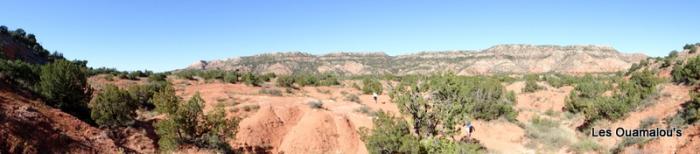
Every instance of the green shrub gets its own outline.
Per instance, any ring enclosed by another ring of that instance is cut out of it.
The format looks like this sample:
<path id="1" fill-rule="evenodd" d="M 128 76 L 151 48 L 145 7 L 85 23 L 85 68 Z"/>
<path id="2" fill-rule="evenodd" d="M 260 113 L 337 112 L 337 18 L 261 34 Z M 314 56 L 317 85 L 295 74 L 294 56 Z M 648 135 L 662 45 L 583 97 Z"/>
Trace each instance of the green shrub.
<path id="1" fill-rule="evenodd" d="M 377 117 L 373 121 L 375 126 L 370 132 L 366 129 L 361 129 L 361 133 L 362 139 L 365 143 L 368 151 L 373 154 L 378 153 L 420 153 L 420 145 L 419 140 L 415 136 L 411 135 L 410 126 L 406 121 L 392 116 L 380 111 L 377 113 Z"/>
<path id="2" fill-rule="evenodd" d="M 539 86 L 536 82 L 535 80 L 529 79 L 524 83 L 526 83 L 524 88 L 523 91 L 524 92 L 529 93 L 537 91 L 541 89 L 543 89 L 543 87 Z"/>
<path id="3" fill-rule="evenodd" d="M 266 94 L 274 96 L 282 96 L 282 92 L 280 90 L 276 89 L 262 89 L 257 92 L 261 94 Z"/>
<path id="4" fill-rule="evenodd" d="M 225 74 L 223 79 L 224 79 L 223 81 L 227 83 L 232 83 L 234 84 L 238 82 L 239 74 L 236 72 L 229 72 Z"/>
<path id="5" fill-rule="evenodd" d="M 320 86 L 329 86 L 340 85 L 340 82 L 335 74 L 325 73 L 327 74 L 320 74 L 321 77 L 320 80 L 317 85 Z"/>
<path id="6" fill-rule="evenodd" d="M 163 73 L 154 73 L 156 74 L 152 74 L 148 76 L 149 83 L 150 82 L 161 82 L 166 81 L 167 76 Z"/>
<path id="7" fill-rule="evenodd" d="M 674 50 L 672 51 L 671 51 L 667 57 L 668 58 L 674 58 L 678 57 L 678 51 Z"/>
<path id="8" fill-rule="evenodd" d="M 277 86 L 282 87 L 293 87 L 294 85 L 295 79 L 291 76 L 278 76 L 276 80 Z"/>
<path id="9" fill-rule="evenodd" d="M 249 72 L 244 74 L 243 75 L 241 79 L 246 85 L 253 86 L 260 86 L 262 82 L 259 78 L 252 73 Z"/>
<path id="10" fill-rule="evenodd" d="M 18 60 L 13 61 L 9 60 L 0 59 L 0 80 L 5 80 L 10 82 L 10 83 L 19 85 L 21 87 L 31 90 L 35 90 L 35 86 L 40 80 L 39 75 L 41 72 L 41 68 L 37 65 L 31 64 Z"/>
<path id="11" fill-rule="evenodd" d="M 640 106 L 642 101 L 655 92 L 657 86 L 661 80 L 656 77 L 654 72 L 649 71 L 645 69 L 631 74 L 629 81 L 612 81 L 606 82 L 602 80 L 596 80 L 592 78 L 586 78 L 576 85 L 575 89 L 566 100 L 565 110 L 575 113 L 583 113 L 586 118 L 584 125 L 588 125 L 597 120 L 601 119 L 616 120 L 622 118 L 629 112 Z M 618 86 L 613 92 L 613 96 L 603 96 L 604 91 L 611 90 L 611 82 L 615 82 Z"/>
<path id="12" fill-rule="evenodd" d="M 353 102 L 357 103 L 361 103 L 361 101 L 359 97 L 360 96 L 358 96 L 354 94 L 350 94 L 345 96 L 345 101 Z"/>
<path id="13" fill-rule="evenodd" d="M 154 103 L 156 112 L 158 112 L 164 114 L 174 115 L 177 110 L 178 110 L 178 106 L 180 102 L 180 98 L 175 94 L 175 91 L 173 87 L 168 85 L 162 89 L 161 89 L 153 95 L 152 102 Z"/>
<path id="14" fill-rule="evenodd" d="M 371 115 L 377 114 L 373 112 L 371 108 L 370 108 L 366 105 L 362 105 L 362 106 L 354 110 L 356 112 L 362 113 L 368 115 L 373 116 Z"/>
<path id="15" fill-rule="evenodd" d="M 682 124 L 691 124 L 696 123 L 699 119 L 700 121 L 700 97 L 698 96 L 694 96 L 693 99 L 687 102 L 682 105 L 682 109 L 678 112 L 676 116 L 685 123 Z"/>
<path id="16" fill-rule="evenodd" d="M 319 80 L 315 75 L 302 73 L 300 74 L 293 75 L 295 76 L 294 82 L 298 85 L 302 87 L 307 86 L 317 86 L 319 82 Z"/>
<path id="17" fill-rule="evenodd" d="M 45 98 L 48 105 L 56 107 L 66 112 L 86 121 L 89 121 L 90 115 L 86 102 L 88 102 L 92 93 L 92 91 L 87 82 L 87 67 L 68 61 L 63 60 L 59 60 L 52 63 L 42 66 L 40 75 L 39 90 L 44 98 Z"/>
<path id="18" fill-rule="evenodd" d="M 685 65 L 676 67 L 675 65 L 672 71 L 672 73 L 673 81 L 678 83 L 691 84 L 697 83 L 700 78 L 700 56 L 696 56 L 696 57 L 689 59 Z"/>
<path id="19" fill-rule="evenodd" d="M 259 77 L 261 81 L 268 82 L 273 78 L 274 78 L 277 76 L 273 73 L 268 73 L 266 74 L 260 75 Z"/>
<path id="20" fill-rule="evenodd" d="M 531 140 L 529 144 L 539 144 L 543 146 L 548 150 L 557 150 L 560 148 L 570 144 L 571 142 L 570 138 L 568 138 L 569 134 L 564 134 L 565 131 L 559 127 L 559 122 L 552 120 L 537 117 L 533 117 L 530 121 L 531 124 L 526 127 L 526 136 Z"/>
<path id="21" fill-rule="evenodd" d="M 378 153 L 485 153 L 485 148 L 477 143 L 472 143 L 456 141 L 452 141 L 444 137 L 436 137 L 420 138 L 413 135 L 410 130 L 410 126 L 406 121 L 401 118 L 394 117 L 382 111 L 376 113 L 377 117 L 372 119 L 376 127 L 370 131 L 368 128 L 360 128 L 361 137 L 365 144 L 369 153 L 377 154 Z"/>
<path id="22" fill-rule="evenodd" d="M 458 132 L 455 128 L 467 119 L 478 119 L 491 120 L 503 117 L 509 120 L 515 120 L 517 113 L 513 107 L 515 103 L 515 99 L 514 95 L 507 93 L 504 88 L 498 80 L 485 77 L 464 77 L 451 74 L 436 75 L 413 81 L 401 81 L 390 94 L 392 102 L 396 103 L 402 113 L 408 115 L 413 123 L 413 131 L 420 136 L 425 137 L 439 135 L 445 135 L 449 136 Z"/>
<path id="23" fill-rule="evenodd" d="M 216 149 L 224 153 L 231 153 L 231 147 L 228 146 L 227 141 L 230 137 L 235 136 L 236 131 L 240 119 L 236 118 L 230 119 L 226 119 L 223 107 L 217 106 L 211 113 L 204 115 L 202 110 L 204 102 L 197 92 L 187 103 L 179 105 L 175 114 L 169 114 L 167 119 L 156 122 L 156 132 L 160 138 L 158 142 L 161 150 L 166 151 L 174 150 L 184 144 L 190 144 L 200 148 Z"/>
<path id="24" fill-rule="evenodd" d="M 140 108 L 149 109 L 149 110 L 154 108 L 155 107 L 153 101 L 152 103 L 152 99 L 154 95 L 157 91 L 159 91 L 168 85 L 168 83 L 166 82 L 152 82 L 147 84 L 141 85 L 133 85 L 128 87 L 127 90 L 131 96 L 135 99 L 137 103 L 136 103 Z"/>
<path id="25" fill-rule="evenodd" d="M 379 80 L 374 79 L 370 78 L 366 78 L 362 80 L 363 84 L 362 90 L 364 94 L 371 94 L 375 93 L 380 94 L 382 93 L 383 89 L 382 85 Z"/>
<path id="26" fill-rule="evenodd" d="M 570 149 L 576 153 L 583 153 L 592 152 L 592 151 L 596 152 L 605 153 L 601 151 L 605 149 L 594 140 L 587 138 L 582 140 L 581 140 L 578 142 L 572 145 L 571 145 Z"/>
<path id="27" fill-rule="evenodd" d="M 689 53 L 694 53 L 698 50 L 698 46 L 700 46 L 700 43 L 695 43 L 697 44 L 687 44 L 682 48 L 689 51 Z"/>
<path id="28" fill-rule="evenodd" d="M 126 126 L 130 125 L 133 121 L 135 116 L 135 111 L 137 106 L 136 101 L 126 90 L 122 90 L 117 87 L 110 84 L 105 86 L 102 92 L 96 95 L 97 96 L 90 101 L 91 116 L 99 126 L 110 127 Z"/>

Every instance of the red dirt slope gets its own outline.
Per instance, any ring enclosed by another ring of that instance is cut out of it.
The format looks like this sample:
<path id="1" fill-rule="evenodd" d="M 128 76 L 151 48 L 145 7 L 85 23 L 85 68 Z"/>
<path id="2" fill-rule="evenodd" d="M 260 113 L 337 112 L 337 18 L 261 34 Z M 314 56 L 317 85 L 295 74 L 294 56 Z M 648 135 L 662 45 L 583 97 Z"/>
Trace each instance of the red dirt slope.
<path id="1" fill-rule="evenodd" d="M 57 109 L 46 106 L 39 102 L 19 94 L 17 90 L 11 89 L 9 85 L 0 83 L 0 153 L 117 153 L 119 148 L 115 144 L 108 136 L 106 132 L 93 127 L 74 117 Z"/>

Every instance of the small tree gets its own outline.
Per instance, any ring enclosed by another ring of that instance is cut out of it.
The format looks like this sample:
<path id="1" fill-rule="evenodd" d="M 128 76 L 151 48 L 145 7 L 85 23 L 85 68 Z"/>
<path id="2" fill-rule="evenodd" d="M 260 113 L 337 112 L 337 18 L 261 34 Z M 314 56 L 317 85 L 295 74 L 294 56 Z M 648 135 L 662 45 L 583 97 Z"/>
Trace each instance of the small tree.
<path id="1" fill-rule="evenodd" d="M 180 100 L 178 96 L 176 96 L 175 91 L 173 87 L 169 85 L 154 94 L 152 100 L 155 106 L 155 110 L 160 113 L 174 115 L 175 113 L 178 109 L 178 107 Z"/>
<path id="2" fill-rule="evenodd" d="M 190 144 L 202 148 L 207 148 L 218 149 L 226 153 L 231 153 L 230 148 L 227 143 L 228 137 L 235 136 L 235 130 L 237 129 L 239 120 L 238 118 L 228 119 L 225 118 L 225 113 L 222 106 L 217 106 L 214 111 L 205 116 L 202 110 L 204 101 L 197 92 L 187 103 L 180 105 L 173 114 L 170 110 L 164 112 L 170 112 L 167 119 L 159 121 L 156 125 L 157 134 L 161 137 L 158 142 L 162 150 L 167 151 L 176 149 L 183 144 Z"/>
<path id="3" fill-rule="evenodd" d="M 137 106 L 136 101 L 127 91 L 119 89 L 119 88 L 113 85 L 109 84 L 104 88 L 103 92 L 99 93 L 90 103 L 91 112 L 91 116 L 99 126 L 111 127 L 126 126 L 133 122 Z"/>
<path id="4" fill-rule="evenodd" d="M 700 57 L 695 57 L 691 59 L 687 61 L 687 62 L 684 66 L 680 67 L 675 67 L 672 71 L 673 82 L 689 84 L 697 82 L 700 78 Z"/>
<path id="5" fill-rule="evenodd" d="M 54 62 L 43 66 L 41 70 L 39 88 L 41 93 L 46 99 L 47 104 L 61 109 L 66 112 L 85 120 L 89 120 L 89 112 L 86 103 L 90 98 L 92 91 L 87 82 L 87 67 L 64 60 L 58 60 Z"/>

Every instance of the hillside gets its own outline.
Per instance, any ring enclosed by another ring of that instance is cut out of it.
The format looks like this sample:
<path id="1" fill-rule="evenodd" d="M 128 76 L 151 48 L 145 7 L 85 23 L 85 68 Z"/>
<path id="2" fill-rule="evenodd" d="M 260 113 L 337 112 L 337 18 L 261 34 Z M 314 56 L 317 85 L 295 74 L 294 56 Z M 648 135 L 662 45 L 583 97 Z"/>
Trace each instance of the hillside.
<path id="1" fill-rule="evenodd" d="M 278 53 L 263 54 L 252 56 L 230 58 L 224 60 L 200 61 L 191 65 L 185 69 L 200 69 L 209 70 L 213 69 L 251 71 L 262 73 L 290 74 L 294 72 L 316 72 L 320 73 L 331 72 L 346 75 L 391 74 L 397 75 L 420 74 L 442 71 L 451 71 L 461 75 L 473 75 L 507 73 L 513 73 L 517 74 L 555 72 L 570 74 L 613 72 L 624 70 L 633 64 L 647 57 L 641 54 L 628 54 L 622 53 L 610 47 L 588 45 L 584 46 L 580 45 L 566 46 L 509 44 L 507 45 L 497 45 L 481 51 L 457 51 L 423 52 L 405 55 L 392 56 L 382 53 L 333 53 L 319 56 L 300 52 Z"/>
<path id="2" fill-rule="evenodd" d="M 0 58 L 3 58 L 11 60 L 21 60 L 33 64 L 43 64 L 48 63 L 51 59 L 55 58 L 62 59 L 62 55 L 57 53 L 51 54 L 48 50 L 44 49 L 42 45 L 38 43 L 35 35 L 30 33 L 28 34 L 22 29 L 12 30 L 8 30 L 7 26 L 0 26 Z"/>
<path id="3" fill-rule="evenodd" d="M 8 84 L 0 83 L 0 139 L 0 153 L 48 153 L 62 151 L 72 153 L 117 153 L 118 147 L 111 138 L 109 138 L 107 132 L 93 127 L 86 123 L 76 118 L 57 109 L 49 107 L 40 102 L 18 92 L 19 90 L 10 88 Z"/>

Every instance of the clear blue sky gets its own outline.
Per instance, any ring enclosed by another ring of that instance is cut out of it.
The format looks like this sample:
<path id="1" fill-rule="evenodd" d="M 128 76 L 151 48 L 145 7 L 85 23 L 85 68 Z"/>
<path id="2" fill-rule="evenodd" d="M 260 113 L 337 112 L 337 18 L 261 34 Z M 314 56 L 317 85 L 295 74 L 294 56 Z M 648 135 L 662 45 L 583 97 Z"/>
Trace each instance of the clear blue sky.
<path id="1" fill-rule="evenodd" d="M 168 0 L 81 0 L 42 1 L 28 0 L 3 0 L 0 4 L 0 23 L 11 28 L 23 28 L 28 32 L 36 34 L 40 42 L 48 49 L 62 52 L 68 59 L 86 59 L 92 67 L 108 66 L 124 70 L 147 69 L 161 71 L 182 68 L 199 59 L 208 60 L 276 51 L 302 51 L 317 54 L 340 51 L 382 51 L 392 55 L 432 50 L 482 49 L 498 44 L 524 43 L 531 44 L 589 44 L 608 45 L 624 52 L 641 52 L 653 56 L 666 55 L 669 51 L 681 48 L 685 43 L 700 42 L 700 1 L 622 1 L 598 0 L 566 1 L 562 0 L 542 1 L 496 1 L 492 0 L 476 1 L 412 1 L 378 0 L 277 1 L 261 0 L 240 1 L 224 0 L 220 1 Z"/>

